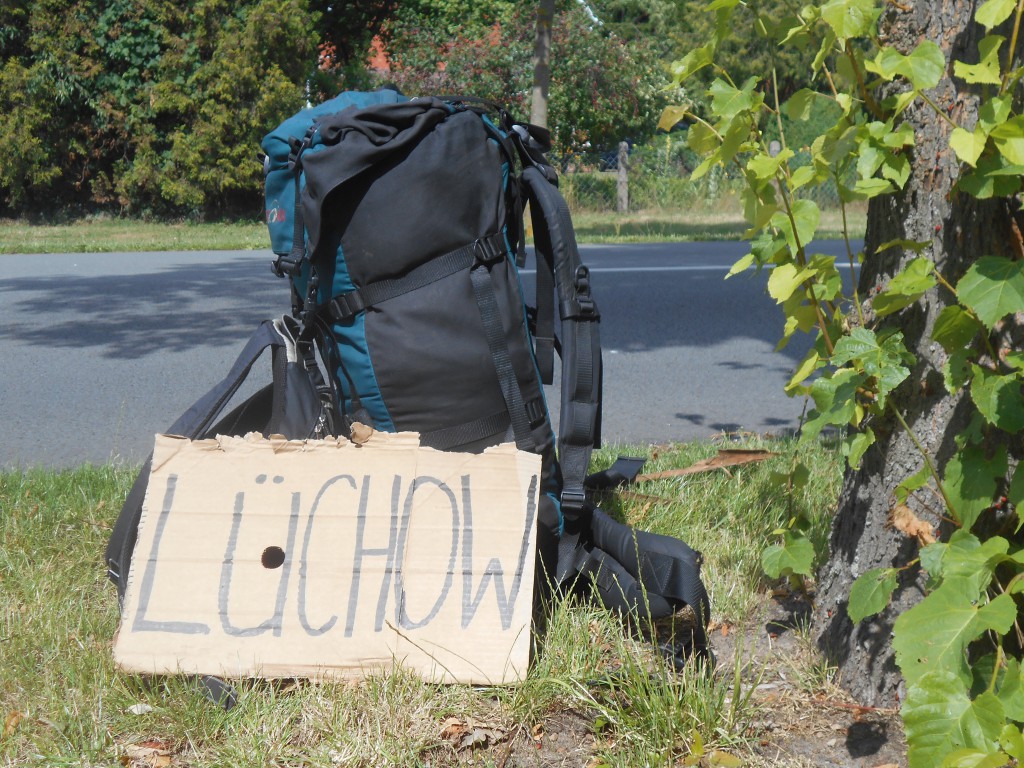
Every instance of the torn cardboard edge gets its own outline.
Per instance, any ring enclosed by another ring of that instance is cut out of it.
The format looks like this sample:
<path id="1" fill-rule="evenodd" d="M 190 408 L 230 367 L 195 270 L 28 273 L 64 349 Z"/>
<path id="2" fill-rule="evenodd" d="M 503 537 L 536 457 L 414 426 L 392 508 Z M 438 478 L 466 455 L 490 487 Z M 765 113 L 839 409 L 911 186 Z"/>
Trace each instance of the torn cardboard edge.
<path id="1" fill-rule="evenodd" d="M 343 438 L 300 441 L 254 435 L 195 440 L 158 435 L 114 656 L 122 670 L 159 674 L 208 674 L 224 676 L 353 678 L 402 666 L 431 681 L 498 685 L 524 678 L 529 658 L 541 458 L 504 443 L 477 454 L 444 452 L 420 446 L 417 433 L 376 433 L 361 446 Z"/>

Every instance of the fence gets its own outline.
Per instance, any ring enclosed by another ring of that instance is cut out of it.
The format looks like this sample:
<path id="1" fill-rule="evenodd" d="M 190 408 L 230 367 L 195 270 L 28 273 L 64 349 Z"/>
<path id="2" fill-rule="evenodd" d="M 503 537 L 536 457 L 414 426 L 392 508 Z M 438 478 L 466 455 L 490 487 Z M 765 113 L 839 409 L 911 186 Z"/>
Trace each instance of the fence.
<path id="1" fill-rule="evenodd" d="M 658 211 L 688 209 L 725 212 L 741 210 L 740 193 L 745 182 L 736 166 L 727 169 L 720 166 L 713 167 L 698 180 L 691 180 L 692 171 L 701 161 L 685 144 L 685 140 L 671 135 L 650 145 L 633 147 L 629 153 L 626 170 L 630 211 Z M 560 189 L 573 210 L 593 212 L 613 212 L 618 210 L 619 155 L 612 151 L 603 153 L 576 153 L 562 159 Z M 815 201 L 823 210 L 839 207 L 839 196 L 834 180 L 824 184 L 803 188 L 799 194 Z M 809 152 L 798 153 L 791 163 L 794 168 L 811 163 Z"/>

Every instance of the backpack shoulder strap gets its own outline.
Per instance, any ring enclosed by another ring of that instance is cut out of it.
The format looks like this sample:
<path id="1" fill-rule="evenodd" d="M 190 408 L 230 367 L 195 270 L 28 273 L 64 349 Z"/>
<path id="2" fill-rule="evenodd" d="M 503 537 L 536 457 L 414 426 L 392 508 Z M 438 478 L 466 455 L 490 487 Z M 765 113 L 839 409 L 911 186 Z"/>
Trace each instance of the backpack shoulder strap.
<path id="1" fill-rule="evenodd" d="M 537 163 L 527 163 L 522 175 L 530 203 L 538 270 L 538 285 L 547 284 L 540 277 L 542 270 L 553 275 L 561 324 L 562 389 L 558 445 L 558 455 L 563 477 L 562 510 L 568 521 L 580 515 L 585 502 L 584 482 L 587 475 L 592 449 L 600 443 L 600 423 L 602 367 L 599 328 L 600 315 L 591 293 L 589 271 L 580 258 L 566 201 Z"/>
<path id="2" fill-rule="evenodd" d="M 307 359 L 312 349 L 297 336 L 294 321 L 288 317 L 277 320 L 265 320 L 258 327 L 241 352 L 227 375 L 171 425 L 167 433 L 194 439 L 217 433 L 242 434 L 252 431 L 281 432 L 289 436 L 307 436 L 314 431 L 330 431 L 333 427 L 331 414 L 323 409 L 324 398 L 317 399 L 322 382 L 314 360 Z M 117 585 L 119 597 L 123 597 L 128 571 L 137 533 L 138 523 L 148 484 L 152 455 L 146 460 L 127 497 L 113 529 L 106 551 L 109 578 Z M 254 364 L 268 347 L 272 348 L 274 382 L 248 398 L 230 413 L 217 421 L 227 404 L 248 376 Z M 306 387 L 296 386 L 304 371 L 308 382 Z"/>

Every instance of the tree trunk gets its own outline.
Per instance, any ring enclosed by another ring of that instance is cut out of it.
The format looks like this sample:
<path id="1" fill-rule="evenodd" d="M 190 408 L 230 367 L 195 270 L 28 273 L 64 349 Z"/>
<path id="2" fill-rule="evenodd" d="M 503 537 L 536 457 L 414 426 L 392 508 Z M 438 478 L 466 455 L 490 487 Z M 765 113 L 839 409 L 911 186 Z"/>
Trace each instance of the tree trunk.
<path id="1" fill-rule="evenodd" d="M 548 97 L 550 82 L 550 55 L 552 28 L 555 0 L 539 0 L 538 4 L 534 56 L 534 78 L 531 102 L 531 124 L 547 128 Z"/>
<path id="2" fill-rule="evenodd" d="M 839 669 L 841 681 L 862 704 L 891 707 L 903 699 L 904 691 L 890 642 L 895 618 L 922 598 L 925 576 L 917 567 L 904 570 L 889 609 L 854 626 L 846 613 L 850 585 L 859 575 L 875 567 L 903 567 L 918 556 L 918 541 L 894 529 L 889 522 L 896 486 L 923 466 L 923 456 L 889 410 L 871 424 L 877 438 L 858 471 L 847 470 L 831 535 L 830 558 L 819 574 L 813 626 L 820 647 Z M 937 271 L 953 286 L 979 256 L 1018 254 L 1021 240 L 1013 218 L 1020 216 L 1004 199 L 979 200 L 951 189 L 959 174 L 958 160 L 948 144 L 952 126 L 919 99 L 903 116 L 915 129 L 915 144 L 911 152 L 912 171 L 905 189 L 898 194 L 874 198 L 869 206 L 865 251 L 858 292 L 870 322 L 869 291 L 884 284 L 916 254 L 895 247 L 876 255 L 877 246 L 895 239 L 926 241 Z M 916 359 L 908 379 L 893 395 L 891 400 L 940 471 L 957 449 L 954 440 L 969 420 L 968 395 L 963 391 L 951 396 L 945 389 L 941 370 L 947 355 L 929 336 L 938 312 L 956 300 L 949 290 L 937 286 L 916 304 L 882 321 L 884 326 L 899 327 Z M 922 40 L 936 41 L 947 57 L 947 76 L 927 96 L 955 122 L 969 129 L 974 127 L 981 98 L 978 88 L 952 78 L 953 60 L 977 61 L 977 43 L 985 31 L 972 21 L 977 3 L 958 0 L 937 0 L 928 3 L 886 4 L 881 23 L 882 41 L 907 54 Z M 907 502 L 915 514 L 943 534 L 941 499 L 921 491 Z"/>

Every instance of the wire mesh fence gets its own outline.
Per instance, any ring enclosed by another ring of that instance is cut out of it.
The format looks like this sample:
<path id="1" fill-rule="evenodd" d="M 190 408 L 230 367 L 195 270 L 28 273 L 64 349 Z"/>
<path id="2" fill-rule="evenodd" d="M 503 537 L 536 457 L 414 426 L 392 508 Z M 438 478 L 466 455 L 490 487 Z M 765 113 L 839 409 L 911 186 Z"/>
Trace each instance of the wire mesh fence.
<path id="1" fill-rule="evenodd" d="M 677 210 L 685 208 L 713 211 L 741 210 L 740 194 L 745 182 L 736 166 L 728 168 L 714 166 L 696 180 L 691 177 L 701 160 L 679 139 L 675 139 L 670 135 L 661 146 L 657 144 L 631 148 L 625 168 L 630 210 Z M 620 171 L 617 151 L 603 152 L 578 152 L 560 159 L 561 175 L 560 188 L 573 210 L 601 212 L 617 210 Z M 833 180 L 817 185 L 810 185 L 799 190 L 798 196 L 815 201 L 821 209 L 838 209 L 840 201 L 837 186 Z M 790 162 L 793 168 L 811 164 L 810 152 L 798 152 Z"/>

